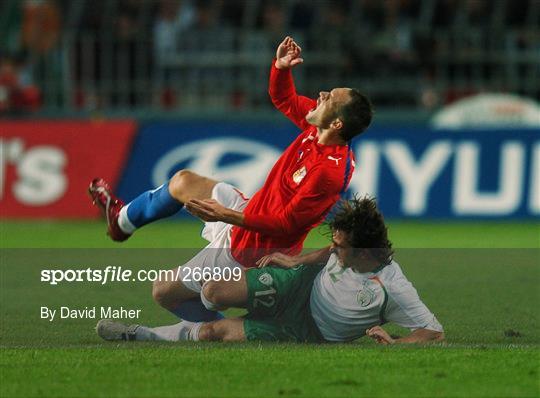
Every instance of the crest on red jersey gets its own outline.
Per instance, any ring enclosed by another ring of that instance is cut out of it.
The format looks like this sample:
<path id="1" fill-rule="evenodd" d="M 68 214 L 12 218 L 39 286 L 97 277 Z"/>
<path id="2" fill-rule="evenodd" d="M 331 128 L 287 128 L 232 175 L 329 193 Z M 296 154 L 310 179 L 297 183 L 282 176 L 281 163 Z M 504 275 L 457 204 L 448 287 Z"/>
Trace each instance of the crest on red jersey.
<path id="1" fill-rule="evenodd" d="M 299 184 L 307 174 L 307 170 L 305 166 L 302 166 L 301 168 L 296 171 L 295 172 L 293 175 L 293 181 L 297 184 Z"/>

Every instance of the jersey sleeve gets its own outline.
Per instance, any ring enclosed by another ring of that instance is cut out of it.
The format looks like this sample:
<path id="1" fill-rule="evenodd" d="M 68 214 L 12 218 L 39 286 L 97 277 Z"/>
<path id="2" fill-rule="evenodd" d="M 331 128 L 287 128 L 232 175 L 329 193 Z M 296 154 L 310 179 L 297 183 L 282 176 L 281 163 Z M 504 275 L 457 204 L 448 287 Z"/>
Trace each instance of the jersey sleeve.
<path id="1" fill-rule="evenodd" d="M 296 91 L 292 76 L 291 69 L 282 70 L 275 68 L 275 60 L 273 60 L 270 73 L 269 86 L 269 94 L 274 105 L 279 110 L 284 114 L 303 131 L 310 126 L 305 119 L 306 114 L 312 109 L 316 107 L 316 101 L 307 97 L 298 95 Z"/>
<path id="2" fill-rule="evenodd" d="M 387 310 L 385 314 L 385 319 L 398 325 L 412 330 L 421 329 L 426 329 L 438 332 L 443 332 L 443 328 L 435 316 L 420 299 L 418 293 L 411 283 L 406 278 L 402 277 L 398 282 L 387 288 L 389 299 Z"/>
<path id="3" fill-rule="evenodd" d="M 273 236 L 279 236 L 295 234 L 307 232 L 315 225 L 321 222 L 330 209 L 338 201 L 342 182 L 337 180 L 335 170 L 328 168 L 319 167 L 306 176 L 306 181 L 293 198 L 284 208 L 279 214 L 252 214 L 248 213 L 244 215 L 244 228 L 268 235 Z"/>

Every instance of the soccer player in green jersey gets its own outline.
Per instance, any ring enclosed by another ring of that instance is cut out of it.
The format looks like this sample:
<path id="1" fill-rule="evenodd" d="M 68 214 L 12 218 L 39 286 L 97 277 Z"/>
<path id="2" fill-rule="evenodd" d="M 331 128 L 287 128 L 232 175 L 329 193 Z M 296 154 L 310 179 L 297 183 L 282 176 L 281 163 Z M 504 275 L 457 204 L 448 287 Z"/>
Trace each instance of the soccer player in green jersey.
<path id="1" fill-rule="evenodd" d="M 317 251 L 297 256 L 274 253 L 259 259 L 259 269 L 246 270 L 238 281 L 207 281 L 202 287 L 201 300 L 209 310 L 222 310 L 229 307 L 247 308 L 247 316 L 208 322 L 193 322 L 183 321 L 173 325 L 153 328 L 137 325 L 127 326 L 111 320 L 101 320 L 97 326 L 98 335 L 107 340 L 148 340 L 241 341 L 252 340 L 306 342 L 346 342 L 367 335 L 382 344 L 405 343 L 419 343 L 444 340 L 443 327 L 420 299 L 416 291 L 393 258 L 392 246 L 388 238 L 384 220 L 372 198 L 354 199 L 345 202 L 329 224 L 332 230 L 332 244 Z M 411 330 L 409 335 L 394 340 L 381 326 L 389 321 Z"/>

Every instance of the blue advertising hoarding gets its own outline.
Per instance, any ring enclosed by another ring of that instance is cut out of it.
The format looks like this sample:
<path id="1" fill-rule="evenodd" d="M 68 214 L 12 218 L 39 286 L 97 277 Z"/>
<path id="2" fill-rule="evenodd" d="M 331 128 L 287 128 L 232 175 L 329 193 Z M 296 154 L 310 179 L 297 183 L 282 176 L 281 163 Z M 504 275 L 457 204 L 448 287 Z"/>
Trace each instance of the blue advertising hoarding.
<path id="1" fill-rule="evenodd" d="M 540 216 L 540 131 L 531 129 L 515 130 L 433 130 L 423 127 L 371 127 L 368 132 L 351 143 L 356 155 L 356 170 L 347 194 L 369 194 L 376 197 L 385 216 L 393 218 L 531 218 Z M 268 172 L 283 150 L 294 138 L 298 131 L 288 123 L 226 122 L 152 122 L 142 125 L 118 188 L 119 195 L 128 201 L 142 191 L 159 186 L 180 169 L 187 168 L 217 180 L 230 182 L 249 195 L 253 193 L 263 184 Z"/>

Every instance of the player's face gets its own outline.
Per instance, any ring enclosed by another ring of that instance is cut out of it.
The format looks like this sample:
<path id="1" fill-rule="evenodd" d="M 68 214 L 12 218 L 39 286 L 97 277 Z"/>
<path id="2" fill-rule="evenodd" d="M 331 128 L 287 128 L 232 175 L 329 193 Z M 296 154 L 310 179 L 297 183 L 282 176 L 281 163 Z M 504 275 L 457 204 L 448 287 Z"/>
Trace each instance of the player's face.
<path id="1" fill-rule="evenodd" d="M 332 121 L 336 120 L 337 113 L 340 107 L 346 104 L 351 99 L 350 94 L 350 88 L 335 88 L 329 92 L 321 91 L 317 100 L 317 105 L 314 109 L 310 110 L 306 116 L 306 119 L 310 124 L 320 128 L 329 128 Z"/>
<path id="2" fill-rule="evenodd" d="M 369 255 L 364 251 L 353 248 L 350 244 L 346 233 L 338 230 L 333 232 L 332 237 L 332 249 L 337 255 L 344 268 L 351 268 L 358 272 L 367 272 L 377 267 L 380 262 Z"/>

